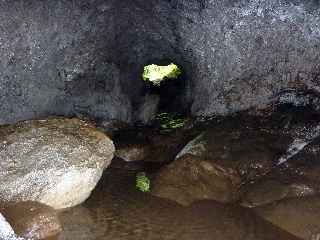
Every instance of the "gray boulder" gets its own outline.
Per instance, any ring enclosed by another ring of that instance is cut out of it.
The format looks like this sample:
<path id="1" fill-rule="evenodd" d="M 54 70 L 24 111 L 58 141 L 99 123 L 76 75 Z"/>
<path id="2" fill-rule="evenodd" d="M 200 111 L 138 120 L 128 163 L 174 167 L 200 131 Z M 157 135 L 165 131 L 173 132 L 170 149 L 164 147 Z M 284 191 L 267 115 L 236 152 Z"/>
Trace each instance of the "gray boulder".
<path id="1" fill-rule="evenodd" d="M 97 130 L 93 125 L 77 119 L 69 119 L 60 118 L 56 119 L 24 121 L 13 125 L 9 125 L 0 127 L 0 197 L 1 201 L 37 201 L 46 204 L 55 208 L 64 208 L 74 206 L 86 200 L 102 175 L 103 170 L 107 167 L 113 158 L 114 146 L 112 141 L 103 133 Z"/>

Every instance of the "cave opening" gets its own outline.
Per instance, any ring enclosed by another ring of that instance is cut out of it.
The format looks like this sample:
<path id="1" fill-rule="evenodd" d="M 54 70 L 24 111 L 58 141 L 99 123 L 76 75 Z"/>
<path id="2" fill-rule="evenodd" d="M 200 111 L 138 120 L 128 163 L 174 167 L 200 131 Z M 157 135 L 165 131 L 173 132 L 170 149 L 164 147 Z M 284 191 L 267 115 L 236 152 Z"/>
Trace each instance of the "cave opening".
<path id="1" fill-rule="evenodd" d="M 183 95 L 185 92 L 185 83 L 186 77 L 182 67 L 170 60 L 164 60 L 160 61 L 155 61 L 151 63 L 144 66 L 142 74 L 142 79 L 144 83 L 143 96 L 157 96 L 159 99 L 158 104 L 156 110 L 156 119 L 161 122 L 165 121 L 165 124 L 169 126 L 180 126 L 181 117 L 186 115 L 188 111 L 186 104 L 184 104 L 183 99 Z"/>

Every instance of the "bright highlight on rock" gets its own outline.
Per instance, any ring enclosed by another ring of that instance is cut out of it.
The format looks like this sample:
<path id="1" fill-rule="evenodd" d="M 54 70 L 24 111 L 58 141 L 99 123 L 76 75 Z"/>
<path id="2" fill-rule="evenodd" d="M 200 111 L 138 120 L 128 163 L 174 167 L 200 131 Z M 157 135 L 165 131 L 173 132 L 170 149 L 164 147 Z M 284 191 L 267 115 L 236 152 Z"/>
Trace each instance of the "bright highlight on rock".
<path id="1" fill-rule="evenodd" d="M 181 73 L 181 71 L 177 65 L 173 63 L 170 64 L 166 66 L 159 66 L 154 64 L 148 65 L 144 67 L 144 71 L 142 76 L 144 81 L 149 81 L 153 83 L 155 85 L 159 86 L 162 81 L 166 79 L 176 79 Z"/>

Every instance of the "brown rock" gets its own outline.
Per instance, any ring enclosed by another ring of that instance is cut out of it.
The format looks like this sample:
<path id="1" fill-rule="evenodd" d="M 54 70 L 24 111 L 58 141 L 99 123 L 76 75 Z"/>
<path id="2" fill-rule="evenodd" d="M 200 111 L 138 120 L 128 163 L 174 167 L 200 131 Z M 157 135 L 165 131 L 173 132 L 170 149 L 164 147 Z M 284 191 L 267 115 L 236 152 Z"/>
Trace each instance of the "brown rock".
<path id="1" fill-rule="evenodd" d="M 152 194 L 161 197 L 167 198 L 179 202 L 180 204 L 187 205 L 197 200 L 204 199 L 213 199 L 222 202 L 232 202 L 238 199 L 239 195 L 238 189 L 241 181 L 239 175 L 234 171 L 232 169 L 223 167 L 210 161 L 207 161 L 198 157 L 190 155 L 185 155 L 162 169 L 154 182 L 154 185 L 152 189 Z"/>
<path id="2" fill-rule="evenodd" d="M 314 196 L 312 197 L 296 198 L 286 199 L 270 204 L 255 208 L 254 209 L 255 212 L 262 217 L 283 229 L 303 239 L 308 240 L 319 239 L 320 235 L 320 200 L 319 196 Z"/>
<path id="3" fill-rule="evenodd" d="M 17 235 L 25 239 L 29 239 L 38 240 L 46 238 L 55 236 L 61 232 L 62 228 L 56 212 L 54 209 L 46 205 L 36 202 L 29 201 L 25 202 L 21 202 L 7 205 L 1 208 L 1 212 L 12 227 Z"/>
<path id="4" fill-rule="evenodd" d="M 152 193 L 158 196 L 169 198 L 183 204 L 188 204 L 199 199 L 211 199 L 222 202 L 232 202 L 238 200 L 240 195 L 239 192 L 240 185 L 246 182 L 258 179 L 270 171 L 276 165 L 278 157 L 286 151 L 291 139 L 289 136 L 278 132 L 269 127 L 249 121 L 242 124 L 243 119 L 240 118 L 240 123 L 232 120 L 227 120 L 222 123 L 211 126 L 196 138 L 189 142 L 177 155 L 175 161 L 162 169 L 154 182 Z"/>
<path id="5" fill-rule="evenodd" d="M 120 158 L 128 162 L 136 161 L 157 162 L 163 163 L 172 161 L 179 152 L 190 139 L 190 135 L 185 131 L 178 131 L 170 133 L 165 134 L 161 134 L 157 132 L 152 131 L 148 131 L 140 132 L 139 130 L 132 133 L 124 132 L 120 138 L 115 137 L 116 145 L 116 150 L 115 155 Z"/>
<path id="6" fill-rule="evenodd" d="M 116 150 L 115 155 L 123 160 L 128 162 L 137 161 L 141 161 L 147 159 L 148 156 L 150 156 L 151 152 L 152 149 L 150 145 L 144 144 L 132 144 L 124 146 L 123 146 L 119 149 Z"/>

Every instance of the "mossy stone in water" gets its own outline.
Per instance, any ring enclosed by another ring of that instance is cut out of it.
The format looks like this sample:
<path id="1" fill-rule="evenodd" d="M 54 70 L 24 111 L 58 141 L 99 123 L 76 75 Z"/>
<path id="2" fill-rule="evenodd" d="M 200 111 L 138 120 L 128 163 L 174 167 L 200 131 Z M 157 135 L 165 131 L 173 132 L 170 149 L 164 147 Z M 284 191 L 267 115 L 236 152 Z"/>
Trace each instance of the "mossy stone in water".
<path id="1" fill-rule="evenodd" d="M 149 192 L 150 190 L 150 181 L 148 177 L 146 176 L 145 172 L 141 172 L 136 175 L 136 185 L 137 189 L 138 189 L 143 192 Z"/>

